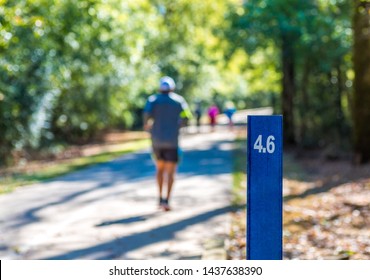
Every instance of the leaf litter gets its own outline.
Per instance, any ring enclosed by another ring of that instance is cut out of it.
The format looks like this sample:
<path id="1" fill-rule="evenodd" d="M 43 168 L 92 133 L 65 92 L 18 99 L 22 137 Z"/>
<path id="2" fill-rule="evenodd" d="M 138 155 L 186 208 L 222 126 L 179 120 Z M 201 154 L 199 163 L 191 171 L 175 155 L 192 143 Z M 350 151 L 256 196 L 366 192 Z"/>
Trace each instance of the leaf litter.
<path id="1" fill-rule="evenodd" d="M 354 166 L 347 160 L 330 161 L 321 157 L 295 158 L 293 153 L 288 152 L 284 157 L 284 169 L 283 192 L 284 199 L 283 212 L 283 245 L 284 259 L 301 259 L 306 260 L 329 259 L 347 259 L 370 260 L 370 165 Z M 227 243 L 228 259 L 245 259 L 246 241 L 246 215 L 245 210 L 238 210 L 232 214 L 232 223 L 230 237 Z M 245 178 L 240 184 L 246 185 Z"/>

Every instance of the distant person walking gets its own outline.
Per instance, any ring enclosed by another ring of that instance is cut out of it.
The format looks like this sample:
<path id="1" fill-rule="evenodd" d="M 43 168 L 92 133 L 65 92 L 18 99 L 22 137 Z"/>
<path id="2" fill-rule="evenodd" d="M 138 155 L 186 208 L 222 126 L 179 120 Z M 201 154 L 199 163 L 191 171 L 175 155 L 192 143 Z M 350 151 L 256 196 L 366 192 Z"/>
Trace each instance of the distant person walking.
<path id="1" fill-rule="evenodd" d="M 175 82 L 171 77 L 165 76 L 160 79 L 159 93 L 149 97 L 144 109 L 144 129 L 151 132 L 152 147 L 154 156 L 156 163 L 156 176 L 159 192 L 159 206 L 166 211 L 170 211 L 169 200 L 171 196 L 171 192 L 174 182 L 176 170 L 179 159 L 179 145 L 178 140 L 180 127 L 185 124 L 192 115 L 184 98 L 173 92 L 175 88 Z M 167 186 L 167 192 L 163 197 L 163 186 L 166 180 Z"/>
<path id="2" fill-rule="evenodd" d="M 208 109 L 208 115 L 211 127 L 211 131 L 214 131 L 216 123 L 216 118 L 219 113 L 219 111 L 218 107 L 214 104 Z"/>
<path id="3" fill-rule="evenodd" d="M 201 120 L 202 113 L 202 109 L 201 102 L 199 101 L 197 101 L 195 107 L 195 111 L 194 111 L 196 119 L 196 125 L 199 133 L 200 130 Z"/>
<path id="4" fill-rule="evenodd" d="M 229 126 L 230 129 L 233 129 L 234 122 L 233 121 L 233 115 L 235 114 L 236 110 L 235 106 L 234 106 L 233 102 L 229 101 L 227 101 L 225 105 L 225 108 L 224 113 L 227 117 L 228 118 Z"/>

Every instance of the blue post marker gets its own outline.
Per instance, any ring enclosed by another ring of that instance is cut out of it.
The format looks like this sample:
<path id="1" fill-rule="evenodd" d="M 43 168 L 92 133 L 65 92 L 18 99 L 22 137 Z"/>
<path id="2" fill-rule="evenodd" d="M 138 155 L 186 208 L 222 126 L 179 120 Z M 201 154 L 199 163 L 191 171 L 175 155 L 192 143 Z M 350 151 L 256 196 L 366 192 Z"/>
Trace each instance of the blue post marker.
<path id="1" fill-rule="evenodd" d="M 282 116 L 248 116 L 247 165 L 247 259 L 252 260 L 282 260 Z"/>

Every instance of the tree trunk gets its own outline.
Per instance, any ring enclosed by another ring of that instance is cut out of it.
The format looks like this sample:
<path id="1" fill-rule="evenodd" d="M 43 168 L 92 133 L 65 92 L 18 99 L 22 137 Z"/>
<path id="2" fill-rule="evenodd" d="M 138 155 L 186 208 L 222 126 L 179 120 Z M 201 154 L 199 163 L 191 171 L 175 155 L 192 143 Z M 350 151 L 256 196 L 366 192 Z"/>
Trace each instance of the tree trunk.
<path id="1" fill-rule="evenodd" d="M 355 10 L 353 19 L 354 39 L 354 53 L 353 58 L 355 75 L 354 84 L 353 116 L 354 130 L 354 141 L 355 161 L 358 163 L 362 163 L 370 161 L 370 1 L 354 0 L 355 4 Z"/>
<path id="2" fill-rule="evenodd" d="M 305 145 L 307 141 L 308 125 L 309 116 L 308 114 L 310 106 L 309 101 L 308 91 L 309 85 L 308 86 L 310 74 L 310 63 L 309 59 L 305 59 L 303 66 L 302 74 L 299 91 L 297 91 L 297 94 L 300 93 L 299 100 L 299 113 L 300 119 L 299 132 L 299 136 L 296 140 L 300 148 L 304 148 Z"/>
<path id="3" fill-rule="evenodd" d="M 337 71 L 338 75 L 337 76 L 338 79 L 337 84 L 337 91 L 335 95 L 336 99 L 335 102 L 336 106 L 336 110 L 337 126 L 338 134 L 340 137 L 344 136 L 344 124 L 345 120 L 344 116 L 342 100 L 344 88 L 343 79 L 343 75 L 341 67 L 341 62 L 339 62 L 337 66 Z"/>
<path id="4" fill-rule="evenodd" d="M 294 55 L 293 44 L 292 40 L 289 40 L 289 35 L 282 33 L 282 66 L 283 70 L 282 89 L 282 105 L 283 121 L 283 125 L 284 133 L 283 131 L 284 141 L 285 144 L 295 144 L 295 135 L 294 108 L 295 82 Z"/>

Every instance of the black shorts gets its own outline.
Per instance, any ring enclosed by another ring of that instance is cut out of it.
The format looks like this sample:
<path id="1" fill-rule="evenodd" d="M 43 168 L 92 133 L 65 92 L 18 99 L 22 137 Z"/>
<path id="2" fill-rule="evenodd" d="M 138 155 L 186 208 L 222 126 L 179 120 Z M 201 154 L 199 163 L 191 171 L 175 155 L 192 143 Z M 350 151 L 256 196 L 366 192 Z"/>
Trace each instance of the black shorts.
<path id="1" fill-rule="evenodd" d="M 179 161 L 179 157 L 178 148 L 159 148 L 153 147 L 153 153 L 156 160 L 160 160 L 169 162 L 173 162 L 177 163 Z"/>

